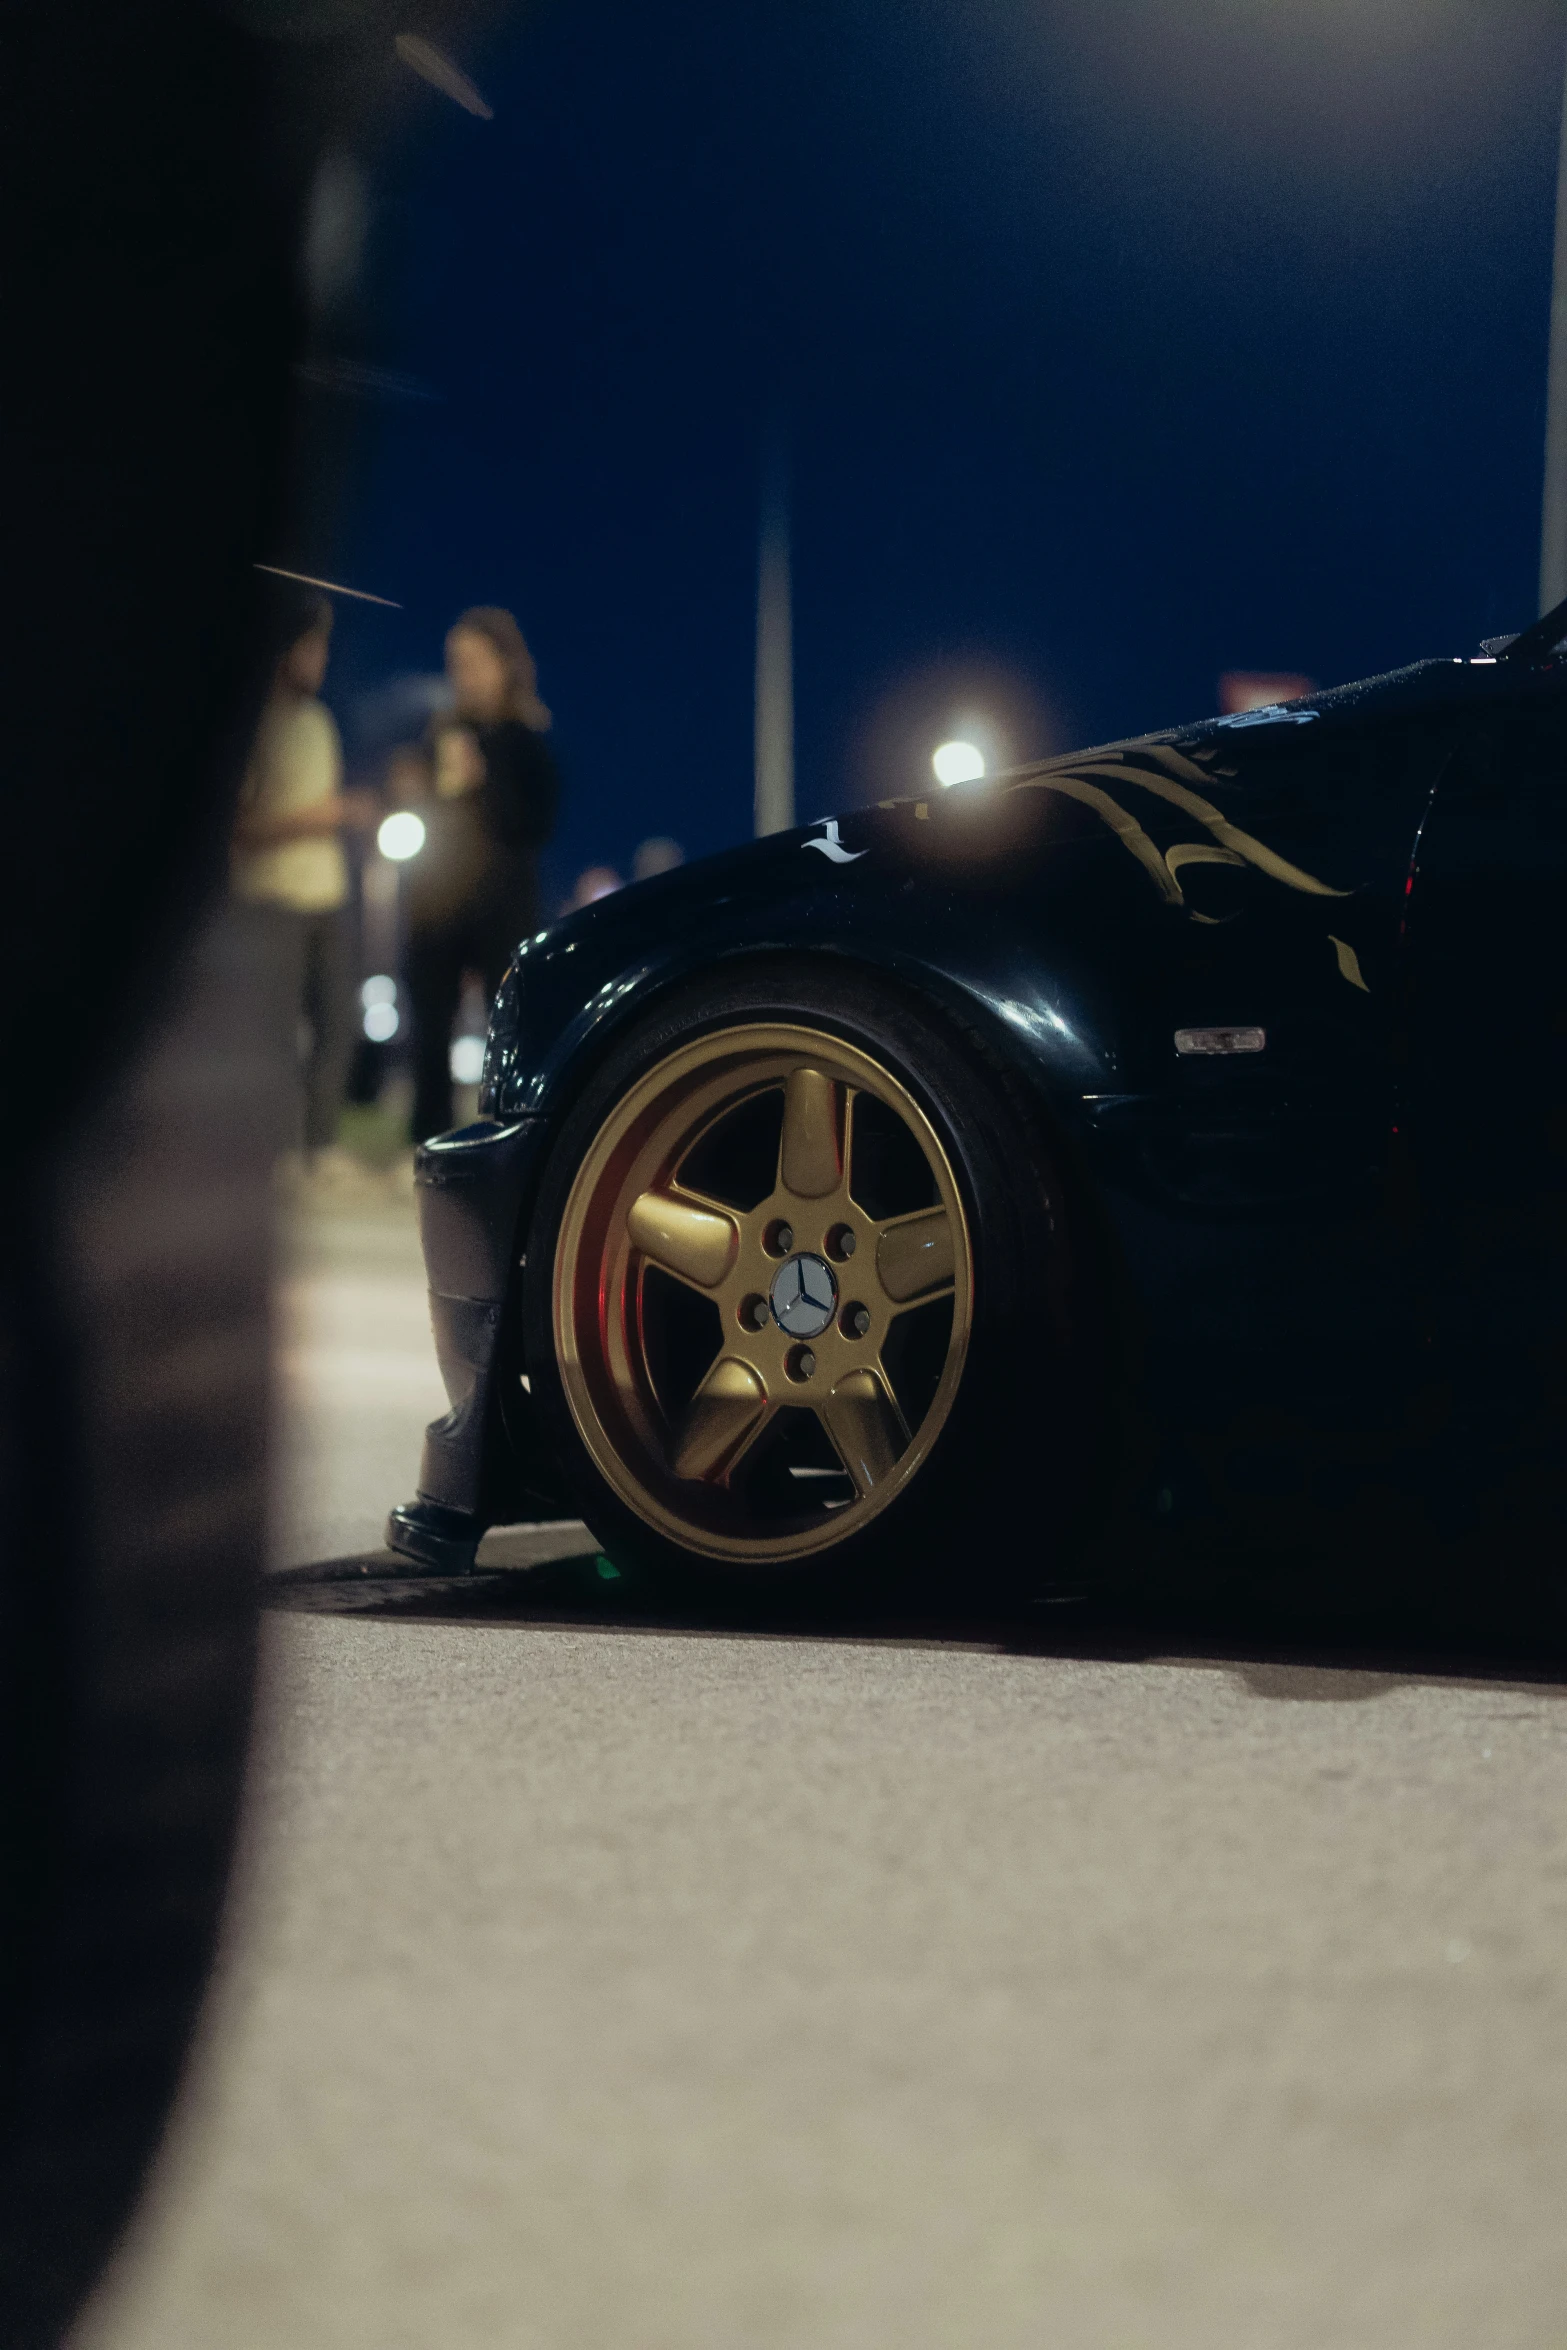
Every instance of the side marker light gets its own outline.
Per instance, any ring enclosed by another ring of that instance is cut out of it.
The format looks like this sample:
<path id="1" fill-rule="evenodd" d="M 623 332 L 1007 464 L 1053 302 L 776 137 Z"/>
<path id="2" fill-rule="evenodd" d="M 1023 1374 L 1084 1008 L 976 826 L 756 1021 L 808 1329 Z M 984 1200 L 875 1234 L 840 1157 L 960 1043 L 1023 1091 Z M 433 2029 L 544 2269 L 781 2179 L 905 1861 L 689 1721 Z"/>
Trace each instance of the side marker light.
<path id="1" fill-rule="evenodd" d="M 1175 1050 L 1179 1056 L 1213 1056 L 1263 1052 L 1266 1046 L 1266 1030 L 1255 1026 L 1183 1028 L 1174 1031 Z"/>

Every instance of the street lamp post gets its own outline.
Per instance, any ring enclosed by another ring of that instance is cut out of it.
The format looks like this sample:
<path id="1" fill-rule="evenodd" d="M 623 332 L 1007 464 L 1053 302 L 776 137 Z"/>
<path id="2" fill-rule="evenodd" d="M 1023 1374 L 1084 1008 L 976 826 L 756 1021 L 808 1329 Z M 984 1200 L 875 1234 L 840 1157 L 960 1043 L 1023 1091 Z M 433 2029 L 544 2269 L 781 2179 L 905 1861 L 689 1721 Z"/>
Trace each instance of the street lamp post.
<path id="1" fill-rule="evenodd" d="M 763 456 L 756 626 L 754 824 L 757 837 L 791 828 L 795 824 L 791 558 L 787 466 L 781 420 L 770 422 Z"/>
<path id="2" fill-rule="evenodd" d="M 1557 191 L 1546 410 L 1545 461 L 1542 519 L 1539 595 L 1542 615 L 1567 598 L 1567 89 L 1565 85 Z"/>

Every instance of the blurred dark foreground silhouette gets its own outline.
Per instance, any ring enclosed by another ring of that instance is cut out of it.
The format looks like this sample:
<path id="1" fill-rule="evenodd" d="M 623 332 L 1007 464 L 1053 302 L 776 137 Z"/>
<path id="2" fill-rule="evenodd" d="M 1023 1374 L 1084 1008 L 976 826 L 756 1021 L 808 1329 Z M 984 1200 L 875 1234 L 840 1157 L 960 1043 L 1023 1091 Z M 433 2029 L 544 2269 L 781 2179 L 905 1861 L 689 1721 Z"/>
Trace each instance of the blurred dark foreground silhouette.
<path id="1" fill-rule="evenodd" d="M 7 1892 L 0 1991 L 0 2339 L 12 2350 L 56 2343 L 115 2239 L 156 2144 L 209 1967 L 244 1761 L 263 1517 L 271 1161 L 287 1096 L 255 1011 L 266 990 L 233 923 L 207 919 L 222 891 L 234 801 L 271 665 L 257 566 L 288 532 L 290 465 L 324 494 L 343 458 L 342 434 L 310 449 L 291 370 L 306 348 L 301 242 L 322 157 L 384 134 L 416 83 L 393 49 L 394 13 L 379 0 L 348 10 L 328 0 L 156 0 L 133 9 L 65 0 L 9 16 L 3 43 L 10 373 L 5 492 L 9 516 L 7 900 L 0 1043 L 11 1106 L 0 1231 L 0 1665 Z"/>

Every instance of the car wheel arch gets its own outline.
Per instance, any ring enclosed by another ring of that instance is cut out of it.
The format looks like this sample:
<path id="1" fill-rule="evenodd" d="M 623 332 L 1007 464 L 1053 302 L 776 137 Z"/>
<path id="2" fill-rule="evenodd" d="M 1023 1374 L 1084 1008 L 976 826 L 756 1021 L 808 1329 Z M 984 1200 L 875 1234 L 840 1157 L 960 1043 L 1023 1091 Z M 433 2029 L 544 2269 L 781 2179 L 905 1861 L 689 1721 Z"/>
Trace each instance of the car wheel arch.
<path id="1" fill-rule="evenodd" d="M 933 1005 L 950 1037 L 980 1045 L 1006 1089 L 1010 1105 L 1066 1180 L 1074 1227 L 1093 1252 L 1089 1276 L 1111 1307 L 1109 1343 L 1116 1358 L 1127 1348 L 1125 1272 L 1114 1228 L 1077 1135 L 1072 1109 L 1080 1099 L 1045 1056 L 1031 1051 L 978 985 L 910 956 L 874 954 L 811 942 L 767 942 L 704 958 L 686 957 L 661 969 L 656 981 L 629 992 L 610 1018 L 597 1022 L 551 1073 L 550 1095 L 539 1114 L 541 1126 L 555 1127 L 642 1020 L 689 995 L 693 985 L 710 975 L 717 991 L 741 978 L 795 980 L 804 972 L 852 976 L 899 997 L 917 1014 Z M 511 1254 L 513 1271 L 502 1323 L 515 1334 L 527 1268 L 526 1247 L 549 1151 L 547 1142 L 536 1154 L 519 1200 Z M 484 1441 L 488 1461 L 500 1468 L 500 1449 L 515 1444 L 498 1394 Z"/>
<path id="2" fill-rule="evenodd" d="M 718 955 L 687 954 L 663 964 L 582 1034 L 547 1073 L 547 1092 L 531 1115 L 556 1120 L 641 1020 L 709 974 L 717 984 L 754 973 L 775 971 L 843 973 L 895 991 L 915 1010 L 932 1001 L 951 1025 L 974 1032 L 1037 1105 L 1051 1142 L 1071 1149 L 1082 1093 L 1047 1043 L 1030 1049 L 979 978 L 899 951 L 879 953 L 866 944 L 840 945 L 811 940 L 777 939 L 725 947 Z"/>

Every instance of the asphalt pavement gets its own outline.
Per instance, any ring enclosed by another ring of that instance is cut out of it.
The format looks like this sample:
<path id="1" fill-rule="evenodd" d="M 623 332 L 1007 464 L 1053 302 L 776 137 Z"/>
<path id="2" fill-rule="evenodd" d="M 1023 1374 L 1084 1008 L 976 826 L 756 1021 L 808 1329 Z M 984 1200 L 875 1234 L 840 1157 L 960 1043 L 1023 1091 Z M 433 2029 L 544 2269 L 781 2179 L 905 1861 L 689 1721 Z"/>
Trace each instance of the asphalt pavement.
<path id="1" fill-rule="evenodd" d="M 77 2341 L 79 2350 L 1058 2350 L 1536 2350 L 1567 2343 L 1567 1677 L 1549 1662 L 1482 1648 L 1460 1654 L 1040 1610 L 1018 1623 L 689 1620 L 606 1573 L 575 1526 L 533 1543 L 557 1562 L 428 1587 L 373 1574 L 386 1504 L 411 1492 L 421 1425 L 440 1405 L 408 1208 L 387 1199 L 297 1220 L 283 1285 L 277 1568 L 245 1864 L 198 2066 L 145 2212 Z"/>

